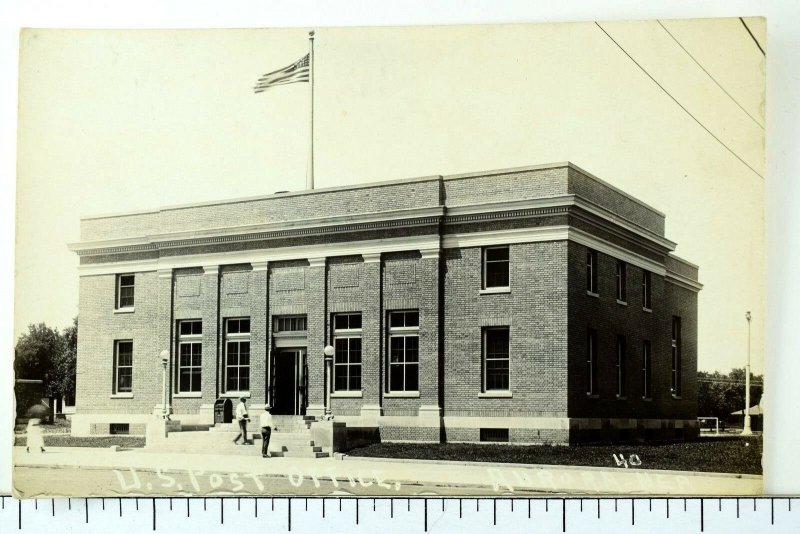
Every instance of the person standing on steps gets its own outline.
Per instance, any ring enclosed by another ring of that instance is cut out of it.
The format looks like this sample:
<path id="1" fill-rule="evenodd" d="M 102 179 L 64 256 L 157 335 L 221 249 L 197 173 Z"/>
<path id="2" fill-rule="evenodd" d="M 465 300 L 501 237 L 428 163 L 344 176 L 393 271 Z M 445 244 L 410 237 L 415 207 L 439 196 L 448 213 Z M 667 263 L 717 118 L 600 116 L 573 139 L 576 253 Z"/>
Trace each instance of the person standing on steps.
<path id="1" fill-rule="evenodd" d="M 272 407 L 267 403 L 264 408 L 264 412 L 260 416 L 259 424 L 260 422 L 262 441 L 262 457 L 266 458 L 272 456 L 269 452 L 269 443 L 272 430 L 274 427 L 273 419 L 270 411 Z"/>
<path id="2" fill-rule="evenodd" d="M 241 397 L 236 409 L 236 418 L 240 428 L 240 433 L 234 438 L 233 443 L 238 445 L 238 441 L 240 437 L 243 438 L 243 445 L 248 445 L 253 444 L 248 441 L 247 432 L 247 424 L 249 420 L 249 414 L 247 410 L 245 397 Z"/>

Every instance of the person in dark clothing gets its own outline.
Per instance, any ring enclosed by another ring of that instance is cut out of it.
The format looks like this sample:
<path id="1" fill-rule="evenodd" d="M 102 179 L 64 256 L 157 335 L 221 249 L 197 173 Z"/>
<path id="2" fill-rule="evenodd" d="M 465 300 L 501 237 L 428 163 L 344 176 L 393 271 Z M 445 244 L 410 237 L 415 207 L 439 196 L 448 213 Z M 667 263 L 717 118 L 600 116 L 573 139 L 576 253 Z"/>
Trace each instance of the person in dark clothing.
<path id="1" fill-rule="evenodd" d="M 267 403 L 264 408 L 264 412 L 261 414 L 259 422 L 260 422 L 262 439 L 262 457 L 266 458 L 272 456 L 269 452 L 269 442 L 274 425 L 271 413 L 270 414 L 271 406 Z"/>

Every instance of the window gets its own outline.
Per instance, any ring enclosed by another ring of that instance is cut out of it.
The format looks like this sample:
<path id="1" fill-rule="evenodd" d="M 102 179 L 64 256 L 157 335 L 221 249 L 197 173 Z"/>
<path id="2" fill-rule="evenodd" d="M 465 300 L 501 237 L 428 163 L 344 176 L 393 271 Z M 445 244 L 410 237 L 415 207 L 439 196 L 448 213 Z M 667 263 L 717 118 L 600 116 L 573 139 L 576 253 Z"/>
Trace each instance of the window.
<path id="1" fill-rule="evenodd" d="M 587 342 L 586 369 L 587 395 L 593 396 L 598 394 L 598 364 L 596 331 L 591 329 L 588 331 Z"/>
<path id="2" fill-rule="evenodd" d="M 132 351 L 133 342 L 129 340 L 124 341 L 116 341 L 114 355 L 114 371 L 113 394 L 128 393 L 132 393 L 133 363 L 133 349 Z"/>
<path id="3" fill-rule="evenodd" d="M 117 295 L 116 306 L 117 309 L 134 308 L 134 290 L 135 276 L 132 274 L 117 275 L 117 286 L 116 291 Z"/>
<path id="4" fill-rule="evenodd" d="M 510 346 L 509 331 L 508 327 L 503 327 L 499 328 L 488 328 L 484 330 L 483 341 L 484 363 L 484 378 L 483 383 L 484 387 L 484 391 L 508 391 L 510 388 L 509 380 L 510 358 Z"/>
<path id="5" fill-rule="evenodd" d="M 681 395 L 681 321 L 680 317 L 673 316 L 672 321 L 671 348 L 671 389 L 672 395 L 677 397 Z"/>
<path id="6" fill-rule="evenodd" d="M 617 336 L 617 362 L 616 366 L 617 370 L 617 397 L 622 398 L 626 396 L 626 340 L 625 336 Z"/>
<path id="7" fill-rule="evenodd" d="M 177 393 L 201 392 L 202 333 L 202 320 L 185 320 L 178 323 L 178 357 L 177 376 L 178 380 Z"/>
<path id="8" fill-rule="evenodd" d="M 349 313 L 347 314 L 337 314 L 333 316 L 334 332 L 334 346 L 335 350 L 334 359 L 334 391 L 361 391 L 361 356 L 362 342 L 361 335 L 362 319 L 360 313 Z"/>
<path id="9" fill-rule="evenodd" d="M 598 267 L 598 259 L 596 251 L 590 249 L 587 250 L 586 267 L 586 276 L 587 292 L 594 294 L 598 294 L 598 279 L 597 275 Z"/>
<path id="10" fill-rule="evenodd" d="M 509 442 L 509 428 L 480 428 L 479 432 L 480 442 Z"/>
<path id="11" fill-rule="evenodd" d="M 651 310 L 651 273 L 648 271 L 643 271 L 642 292 L 642 303 L 643 309 Z"/>
<path id="12" fill-rule="evenodd" d="M 388 371 L 389 375 L 388 382 L 389 391 L 419 391 L 419 311 L 400 311 L 389 313 L 389 356 Z"/>
<path id="13" fill-rule="evenodd" d="M 642 357 L 642 397 L 645 399 L 650 399 L 652 394 L 651 392 L 652 382 L 651 350 L 650 341 L 646 340 L 643 342 Z"/>
<path id="14" fill-rule="evenodd" d="M 623 261 L 617 259 L 616 268 L 616 297 L 619 302 L 627 302 L 627 264 Z"/>
<path id="15" fill-rule="evenodd" d="M 130 423 L 111 423 L 109 426 L 109 433 L 112 435 L 130 435 Z"/>
<path id="16" fill-rule="evenodd" d="M 225 320 L 225 380 L 226 392 L 249 392 L 250 350 L 250 318 L 234 318 Z"/>
<path id="17" fill-rule="evenodd" d="M 509 246 L 499 246 L 497 247 L 488 247 L 483 249 L 483 289 L 496 288 L 509 288 Z"/>
<path id="18" fill-rule="evenodd" d="M 307 319 L 305 315 L 298 316 L 283 316 L 274 318 L 274 332 L 303 332 L 307 331 Z"/>

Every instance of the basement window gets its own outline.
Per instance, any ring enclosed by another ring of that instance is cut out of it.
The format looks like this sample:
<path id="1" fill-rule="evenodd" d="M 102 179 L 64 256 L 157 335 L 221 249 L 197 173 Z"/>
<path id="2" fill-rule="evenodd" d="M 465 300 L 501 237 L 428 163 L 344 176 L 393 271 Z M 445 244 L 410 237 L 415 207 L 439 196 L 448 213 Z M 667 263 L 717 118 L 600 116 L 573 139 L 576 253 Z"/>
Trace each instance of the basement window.
<path id="1" fill-rule="evenodd" d="M 509 442 L 509 429 L 493 428 L 480 428 L 480 442 Z"/>
<path id="2" fill-rule="evenodd" d="M 110 429 L 109 433 L 112 435 L 126 435 L 130 434 L 130 425 L 127 423 L 110 423 Z"/>

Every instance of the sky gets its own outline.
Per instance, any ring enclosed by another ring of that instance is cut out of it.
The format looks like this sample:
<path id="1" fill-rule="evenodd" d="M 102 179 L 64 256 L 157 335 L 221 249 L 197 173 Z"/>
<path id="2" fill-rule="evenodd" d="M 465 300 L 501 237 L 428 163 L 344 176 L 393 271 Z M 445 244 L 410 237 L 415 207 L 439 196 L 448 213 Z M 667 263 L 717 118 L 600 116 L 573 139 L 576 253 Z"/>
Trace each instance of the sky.
<path id="1" fill-rule="evenodd" d="M 315 44 L 315 162 L 317 187 L 570 161 L 666 213 L 666 237 L 678 243 L 676 254 L 700 266 L 699 327 L 699 368 L 726 371 L 745 362 L 747 342 L 746 311 L 751 311 L 753 372 L 762 373 L 765 305 L 764 214 L 764 56 L 739 19 L 723 19 L 645 21 L 535 25 L 317 29 Z M 67 250 L 67 243 L 78 241 L 80 216 L 304 189 L 310 128 L 308 84 L 288 85 L 256 95 L 250 89 L 260 74 L 286 66 L 308 52 L 306 29 L 149 31 L 29 30 L 21 35 L 20 52 L 15 312 L 14 338 L 36 321 L 64 328 L 78 312 L 77 256 Z M 758 43 L 766 49 L 764 19 L 745 18 Z"/>

